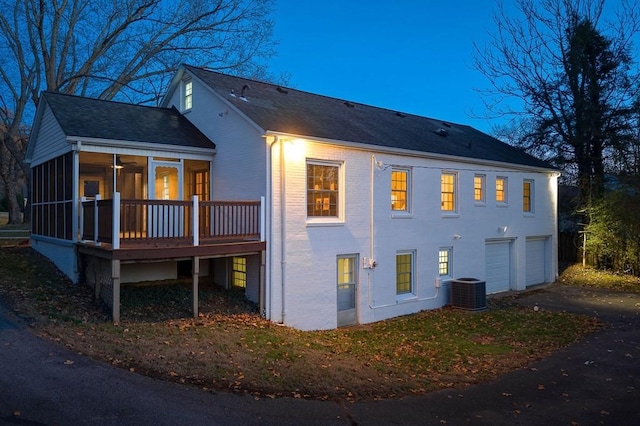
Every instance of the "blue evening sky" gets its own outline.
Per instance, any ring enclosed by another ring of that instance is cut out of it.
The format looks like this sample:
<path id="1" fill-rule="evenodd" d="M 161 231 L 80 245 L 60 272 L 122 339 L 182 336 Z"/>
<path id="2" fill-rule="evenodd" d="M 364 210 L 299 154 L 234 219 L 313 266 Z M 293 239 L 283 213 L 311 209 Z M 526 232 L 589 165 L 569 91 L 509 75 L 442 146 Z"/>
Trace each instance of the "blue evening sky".
<path id="1" fill-rule="evenodd" d="M 289 86 L 305 91 L 472 126 L 488 133 L 496 122 L 473 117 L 485 114 L 482 98 L 475 88 L 486 88 L 489 84 L 480 73 L 472 69 L 474 44 L 483 45 L 495 28 L 492 17 L 496 0 L 366 0 L 362 1 L 340 0 L 307 1 L 303 0 L 277 0 L 275 16 L 275 37 L 279 41 L 278 56 L 271 61 L 271 70 L 275 75 L 289 73 Z"/>

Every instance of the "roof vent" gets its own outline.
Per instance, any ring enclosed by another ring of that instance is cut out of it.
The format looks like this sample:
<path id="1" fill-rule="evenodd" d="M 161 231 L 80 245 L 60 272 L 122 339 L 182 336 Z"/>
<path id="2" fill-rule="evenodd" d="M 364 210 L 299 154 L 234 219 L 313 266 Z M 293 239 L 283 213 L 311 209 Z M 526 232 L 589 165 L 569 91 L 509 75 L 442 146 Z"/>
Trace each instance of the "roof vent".
<path id="1" fill-rule="evenodd" d="M 230 94 L 230 96 L 235 97 L 236 97 L 234 90 L 235 89 L 231 89 Z"/>
<path id="2" fill-rule="evenodd" d="M 446 127 L 451 127 L 451 123 L 447 122 L 444 122 L 443 120 L 442 124 Z"/>
<path id="3" fill-rule="evenodd" d="M 284 88 L 279 86 L 275 89 L 280 93 L 285 94 L 289 93 L 287 92 L 289 91 Z"/>
<path id="4" fill-rule="evenodd" d="M 247 101 L 245 94 L 246 91 L 251 89 L 251 87 L 247 84 L 245 84 L 242 88 L 241 94 L 240 98 L 245 101 Z"/>
<path id="5" fill-rule="evenodd" d="M 345 101 L 344 104 L 346 106 L 349 108 L 354 108 L 355 106 L 356 105 L 348 101 Z"/>
<path id="6" fill-rule="evenodd" d="M 396 112 L 395 115 L 402 118 L 406 117 L 406 114 L 405 114 L 401 112 Z"/>
<path id="7" fill-rule="evenodd" d="M 442 128 L 440 128 L 433 132 L 440 136 L 445 137 L 449 136 L 448 135 L 448 132 L 444 129 Z"/>

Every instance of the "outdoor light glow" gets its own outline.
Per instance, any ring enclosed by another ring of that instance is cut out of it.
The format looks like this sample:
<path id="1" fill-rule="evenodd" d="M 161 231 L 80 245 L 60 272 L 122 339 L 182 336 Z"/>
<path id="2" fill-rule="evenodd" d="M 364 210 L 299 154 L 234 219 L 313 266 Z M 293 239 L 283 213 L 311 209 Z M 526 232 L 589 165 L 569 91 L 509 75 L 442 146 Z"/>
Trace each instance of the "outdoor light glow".
<path id="1" fill-rule="evenodd" d="M 287 162 L 299 162 L 304 160 L 305 150 L 305 141 L 302 139 L 296 139 L 285 142 L 285 150 L 286 158 Z"/>

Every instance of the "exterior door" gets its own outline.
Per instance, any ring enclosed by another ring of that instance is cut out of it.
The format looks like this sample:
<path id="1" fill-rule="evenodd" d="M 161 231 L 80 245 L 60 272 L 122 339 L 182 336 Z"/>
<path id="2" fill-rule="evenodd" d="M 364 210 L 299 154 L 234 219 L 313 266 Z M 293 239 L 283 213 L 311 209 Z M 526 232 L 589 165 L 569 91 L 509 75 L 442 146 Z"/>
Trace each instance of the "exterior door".
<path id="1" fill-rule="evenodd" d="M 358 255 L 344 255 L 337 258 L 337 323 L 338 327 L 350 325 L 357 323 L 357 293 L 358 271 L 357 267 L 358 263 Z"/>
<path id="2" fill-rule="evenodd" d="M 492 294 L 510 290 L 511 278 L 510 247 L 510 241 L 493 241 L 486 243 L 485 248 L 486 282 L 486 294 Z"/>
<path id="3" fill-rule="evenodd" d="M 541 284 L 546 281 L 546 254 L 545 247 L 546 239 L 528 239 L 526 242 L 526 286 Z"/>
<path id="4" fill-rule="evenodd" d="M 153 187 L 150 193 L 152 199 L 165 201 L 176 200 L 182 200 L 183 196 L 183 171 L 182 162 L 178 161 L 174 162 L 166 161 L 151 161 L 149 182 L 152 182 Z M 185 221 L 189 219 L 186 214 L 184 207 L 179 205 L 173 205 L 170 203 L 158 203 L 151 206 L 148 217 L 148 232 L 150 237 L 183 237 Z"/>

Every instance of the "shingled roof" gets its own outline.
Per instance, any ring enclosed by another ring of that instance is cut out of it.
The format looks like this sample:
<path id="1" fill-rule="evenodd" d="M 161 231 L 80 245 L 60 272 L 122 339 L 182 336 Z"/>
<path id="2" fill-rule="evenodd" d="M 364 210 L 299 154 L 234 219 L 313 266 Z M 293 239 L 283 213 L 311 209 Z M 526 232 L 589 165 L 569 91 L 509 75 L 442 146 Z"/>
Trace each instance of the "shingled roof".
<path id="1" fill-rule="evenodd" d="M 211 149 L 215 148 L 215 144 L 174 108 L 162 108 L 138 105 L 67 95 L 49 92 L 43 92 L 42 97 L 50 107 L 52 112 L 65 134 L 69 136 L 163 144 L 187 147 L 207 148 Z"/>
<path id="2" fill-rule="evenodd" d="M 301 91 L 272 84 L 228 75 L 197 67 L 185 65 L 185 69 L 202 81 L 219 95 L 228 101 L 266 132 L 270 131 L 331 140 L 361 143 L 384 147 L 500 162 L 549 169 L 553 169 L 551 165 L 472 127 L 448 122 Z"/>

